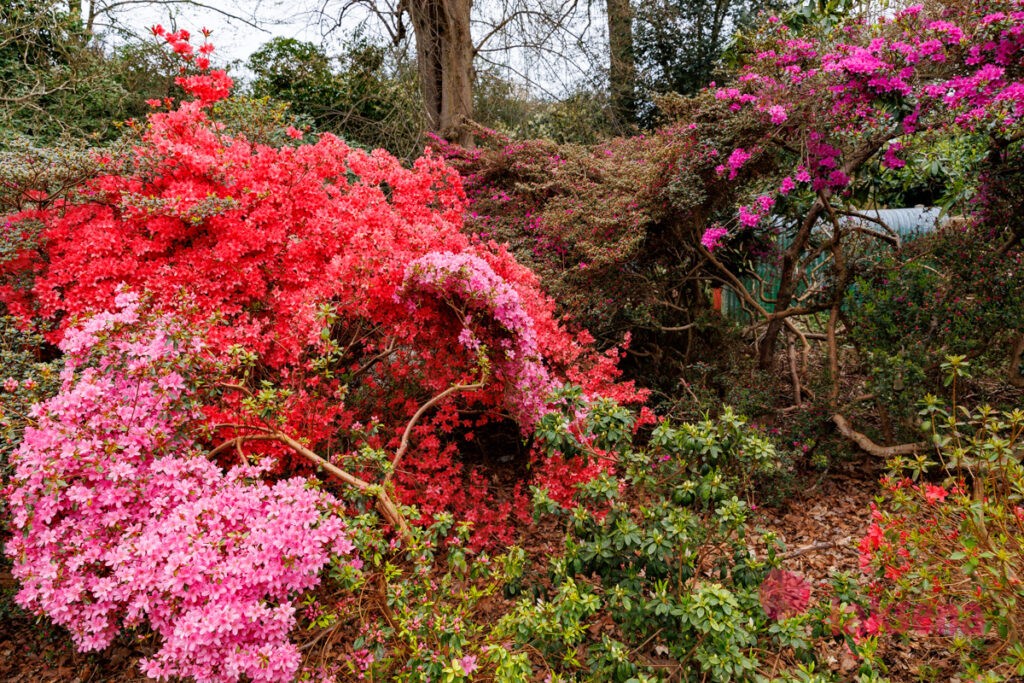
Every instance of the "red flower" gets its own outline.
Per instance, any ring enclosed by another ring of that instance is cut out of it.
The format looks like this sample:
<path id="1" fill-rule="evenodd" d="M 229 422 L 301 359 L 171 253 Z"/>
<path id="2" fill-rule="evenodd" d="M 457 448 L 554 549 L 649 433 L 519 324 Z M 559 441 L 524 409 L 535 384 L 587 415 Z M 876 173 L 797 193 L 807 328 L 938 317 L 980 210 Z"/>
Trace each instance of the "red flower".
<path id="1" fill-rule="evenodd" d="M 923 492 L 926 500 L 929 504 L 933 504 L 944 501 L 949 492 L 944 487 L 929 484 L 925 484 Z"/>
<path id="2" fill-rule="evenodd" d="M 765 579 L 760 588 L 760 600 L 763 608 L 768 617 L 777 620 L 784 617 L 802 613 L 807 609 L 810 600 L 811 586 L 805 579 L 797 574 L 785 570 L 773 569 Z"/>

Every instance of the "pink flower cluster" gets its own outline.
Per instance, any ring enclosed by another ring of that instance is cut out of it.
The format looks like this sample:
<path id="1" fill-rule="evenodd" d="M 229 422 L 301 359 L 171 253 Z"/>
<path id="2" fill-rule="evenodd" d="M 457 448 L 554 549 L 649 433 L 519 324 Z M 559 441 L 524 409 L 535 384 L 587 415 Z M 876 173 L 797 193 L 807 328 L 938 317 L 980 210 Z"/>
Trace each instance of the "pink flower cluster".
<path id="1" fill-rule="evenodd" d="M 761 221 L 765 217 L 770 213 L 775 204 L 775 199 L 769 195 L 759 195 L 755 200 L 753 206 L 741 205 L 738 208 L 738 219 L 741 225 L 748 228 L 756 227 Z"/>
<path id="2" fill-rule="evenodd" d="M 896 155 L 903 149 L 903 143 L 896 141 L 889 145 L 884 154 L 882 165 L 887 168 L 892 169 L 896 169 L 904 167 L 906 162 Z"/>
<path id="3" fill-rule="evenodd" d="M 739 171 L 746 162 L 751 158 L 752 154 L 743 148 L 737 148 L 732 151 L 727 161 L 729 173 L 729 180 L 736 179 Z"/>
<path id="4" fill-rule="evenodd" d="M 81 651 L 105 649 L 123 628 L 148 623 L 162 639 L 160 651 L 140 663 L 151 678 L 191 677 L 199 681 L 291 681 L 299 667 L 300 653 L 287 637 L 295 622 L 294 596 L 317 585 L 319 573 L 334 555 L 348 555 L 353 551 L 334 499 L 297 478 L 266 485 L 258 482 L 260 467 L 239 466 L 226 473 L 204 455 L 187 434 L 200 418 L 187 382 L 190 344 L 169 320 L 141 314 L 133 296 L 121 294 L 118 312 L 98 315 L 81 327 L 69 329 L 62 348 L 69 358 L 60 393 L 33 408 L 34 426 L 26 428 L 22 445 L 11 459 L 16 468 L 8 493 L 13 536 L 6 548 L 21 588 L 15 599 L 21 606 L 68 628 Z"/>
<path id="5" fill-rule="evenodd" d="M 398 296 L 415 309 L 414 294 L 431 294 L 451 304 L 460 312 L 462 328 L 457 336 L 460 343 L 471 352 L 477 353 L 483 343 L 481 336 L 492 338 L 497 342 L 499 354 L 490 358 L 497 376 L 507 383 L 505 398 L 507 406 L 524 431 L 530 430 L 539 418 L 548 411 L 545 400 L 556 385 L 541 360 L 532 318 L 523 307 L 519 294 L 513 287 L 495 272 L 489 263 L 480 257 L 469 253 L 431 252 L 411 263 L 407 268 L 402 289 Z"/>
<path id="6" fill-rule="evenodd" d="M 713 251 L 721 245 L 721 241 L 728 235 L 728 230 L 721 227 L 711 227 L 704 232 L 701 238 L 701 244 L 709 251 Z"/>

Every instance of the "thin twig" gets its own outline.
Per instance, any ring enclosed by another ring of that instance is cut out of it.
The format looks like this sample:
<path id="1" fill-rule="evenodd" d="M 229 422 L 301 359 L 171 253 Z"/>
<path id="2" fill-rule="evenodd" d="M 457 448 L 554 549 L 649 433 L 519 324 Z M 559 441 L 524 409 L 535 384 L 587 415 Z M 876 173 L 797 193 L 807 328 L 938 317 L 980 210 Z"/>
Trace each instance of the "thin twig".
<path id="1" fill-rule="evenodd" d="M 406 426 L 399 446 L 392 460 L 391 470 L 385 478 L 385 482 L 389 481 L 391 477 L 398 468 L 399 463 L 409 448 L 411 433 L 417 423 L 428 410 L 447 397 L 460 391 L 472 391 L 482 389 L 486 384 L 487 377 L 485 372 L 478 382 L 466 385 L 454 385 L 443 391 L 422 405 L 413 416 Z"/>

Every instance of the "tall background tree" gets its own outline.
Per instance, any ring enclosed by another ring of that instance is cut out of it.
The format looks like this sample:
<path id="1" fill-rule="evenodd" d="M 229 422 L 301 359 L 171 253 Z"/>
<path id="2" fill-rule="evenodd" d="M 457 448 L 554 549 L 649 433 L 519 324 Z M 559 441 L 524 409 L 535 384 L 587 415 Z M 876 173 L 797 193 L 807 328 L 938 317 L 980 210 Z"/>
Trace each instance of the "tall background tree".
<path id="1" fill-rule="evenodd" d="M 405 46 L 415 53 L 424 116 L 430 130 L 462 145 L 471 143 L 475 120 L 473 91 L 478 69 L 530 87 L 531 91 L 549 99 L 556 99 L 595 74 L 595 65 L 605 62 L 606 48 L 594 48 L 592 6 L 575 0 L 349 0 L 321 3 L 312 13 L 326 34 L 349 29 L 359 23 L 400 50 Z"/>
<path id="2" fill-rule="evenodd" d="M 712 81 L 720 59 L 736 32 L 750 26 L 760 12 L 795 4 L 790 0 L 646 0 L 635 4 L 634 38 L 638 77 L 643 91 L 652 94 L 672 92 L 687 95 L 695 93 Z M 645 121 L 650 122 L 652 109 L 649 99 L 644 114 Z"/>
<path id="3" fill-rule="evenodd" d="M 619 123 L 631 123 L 636 116 L 636 64 L 633 31 L 633 9 L 629 0 L 606 0 L 606 8 L 608 35 L 609 69 L 609 87 L 613 116 Z"/>

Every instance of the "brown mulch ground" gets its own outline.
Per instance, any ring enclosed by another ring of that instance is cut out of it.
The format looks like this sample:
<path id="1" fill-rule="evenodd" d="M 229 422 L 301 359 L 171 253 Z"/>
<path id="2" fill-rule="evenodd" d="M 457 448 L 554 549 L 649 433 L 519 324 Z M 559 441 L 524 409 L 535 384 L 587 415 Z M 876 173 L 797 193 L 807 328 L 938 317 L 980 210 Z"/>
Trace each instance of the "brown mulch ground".
<path id="1" fill-rule="evenodd" d="M 870 506 L 878 492 L 879 472 L 872 463 L 851 463 L 842 471 L 829 473 L 816 478 L 809 478 L 778 508 L 761 508 L 751 530 L 773 531 L 783 548 L 776 552 L 784 558 L 784 568 L 801 574 L 814 585 L 821 585 L 838 572 L 858 573 L 859 569 L 857 546 L 870 524 Z M 754 546 L 759 557 L 764 557 L 765 545 L 756 539 Z"/>
<path id="2" fill-rule="evenodd" d="M 844 572 L 855 574 L 859 571 L 857 545 L 870 523 L 870 505 L 878 491 L 878 468 L 870 462 L 847 463 L 844 469 L 820 475 L 806 475 L 781 507 L 761 507 L 749 530 L 755 552 L 763 558 L 765 551 L 759 531 L 773 531 L 782 547 L 779 551 L 785 568 L 801 574 L 816 587 L 824 586 L 835 573 Z M 61 630 L 46 627 L 26 617 L 0 611 L 0 683 L 88 683 L 93 682 L 136 683 L 147 679 L 137 670 L 137 659 L 147 654 L 125 639 L 102 653 L 82 654 L 75 652 L 68 637 Z M 892 654 L 896 664 L 889 674 L 894 681 L 918 679 L 911 671 L 909 652 Z M 537 533 L 529 552 L 542 556 L 555 551 L 558 544 L 558 533 Z M 842 671 L 849 663 L 838 644 L 833 652 L 823 653 L 832 671 Z M 490 605 L 486 602 L 480 606 L 483 610 L 499 611 L 508 606 L 500 598 Z M 0 585 L 7 594 L 2 599 L 6 603 L 11 587 Z M 901 666 L 898 660 L 906 661 L 907 666 Z"/>
<path id="3" fill-rule="evenodd" d="M 81 654 L 74 651 L 69 637 L 58 629 L 38 625 L 23 618 L 5 618 L 0 618 L 0 681 L 8 683 L 134 683 L 150 680 L 139 671 L 136 664 L 142 653 L 126 644 L 118 643 L 102 653 Z"/>

